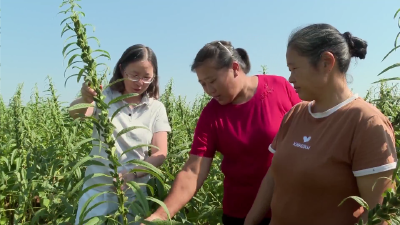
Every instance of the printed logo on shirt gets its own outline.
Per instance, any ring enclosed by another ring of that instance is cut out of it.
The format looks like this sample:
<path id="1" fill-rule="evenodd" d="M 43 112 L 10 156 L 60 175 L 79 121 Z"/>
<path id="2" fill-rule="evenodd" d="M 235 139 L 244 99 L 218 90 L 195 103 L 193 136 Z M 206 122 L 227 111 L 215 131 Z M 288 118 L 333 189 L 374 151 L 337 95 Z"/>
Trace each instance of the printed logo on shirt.
<path id="1" fill-rule="evenodd" d="M 311 136 L 304 136 L 303 139 L 303 143 L 295 142 L 294 141 L 293 146 L 298 147 L 300 148 L 309 150 L 310 148 L 310 146 L 306 144 L 303 144 L 309 142 L 311 140 Z"/>

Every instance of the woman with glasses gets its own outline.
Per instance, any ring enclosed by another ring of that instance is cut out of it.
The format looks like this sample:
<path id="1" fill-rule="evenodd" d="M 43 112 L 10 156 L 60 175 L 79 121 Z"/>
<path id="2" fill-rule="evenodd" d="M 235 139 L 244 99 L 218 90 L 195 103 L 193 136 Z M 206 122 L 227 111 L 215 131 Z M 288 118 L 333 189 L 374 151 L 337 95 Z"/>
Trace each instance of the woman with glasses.
<path id="1" fill-rule="evenodd" d="M 157 167 L 161 166 L 166 158 L 167 152 L 167 132 L 171 131 L 165 107 L 158 99 L 159 95 L 157 58 L 152 49 L 140 44 L 129 47 L 122 55 L 115 67 L 113 75 L 110 83 L 123 79 L 103 91 L 105 97 L 104 102 L 108 104 L 111 100 L 128 93 L 136 93 L 137 95 L 111 104 L 109 108 L 109 116 L 125 105 L 129 104 L 117 113 L 112 122 L 115 127 L 113 134 L 117 150 L 122 166 L 118 168 L 120 175 L 126 181 L 134 181 L 140 183 L 147 183 L 150 178 L 149 174 L 143 172 L 129 173 L 133 169 L 146 169 L 127 162 L 134 159 L 143 160 Z M 103 194 L 94 199 L 87 208 L 103 201 L 108 201 L 97 206 L 83 217 L 81 211 L 86 201 L 91 197 L 99 193 L 112 190 L 113 184 L 112 178 L 104 176 L 91 178 L 85 182 L 82 189 L 98 184 L 110 184 L 95 187 L 83 194 L 79 201 L 76 219 L 76 224 L 89 218 L 96 216 L 105 216 L 116 211 L 118 207 L 117 202 L 117 196 L 112 193 Z M 106 159 L 96 159 L 106 166 L 94 165 L 87 166 L 85 176 L 89 176 L 96 173 L 100 173 L 108 175 L 111 170 L 108 166 L 110 162 L 104 149 L 99 149 L 99 141 L 93 140 L 93 148 L 90 155 L 99 155 Z M 81 103 L 89 103 L 94 104 L 93 97 L 97 94 L 84 83 L 81 89 L 82 96 L 71 103 L 71 106 Z M 93 116 L 98 117 L 101 111 L 95 107 L 79 109 L 70 112 L 71 117 L 76 118 L 81 114 L 88 116 Z M 141 128 L 134 129 L 117 138 L 114 137 L 122 130 L 133 126 L 145 126 L 149 130 Z M 125 190 L 130 203 L 135 197 L 133 191 L 124 184 L 122 188 Z M 159 147 L 151 149 L 151 156 L 149 156 L 149 148 L 145 146 L 141 147 L 142 144 L 153 145 Z M 100 139 L 98 132 L 94 128 L 92 136 L 95 139 Z M 142 190 L 146 195 L 146 188 L 142 186 Z M 140 147 L 132 149 L 135 145 Z M 133 220 L 133 216 L 129 220 Z"/>
<path id="2" fill-rule="evenodd" d="M 270 166 L 273 154 L 267 150 L 278 131 L 283 116 L 300 100 L 290 83 L 283 77 L 272 75 L 265 75 L 247 76 L 250 70 L 250 61 L 247 52 L 241 48 L 234 48 L 229 41 L 215 41 L 205 45 L 196 55 L 192 68 L 205 92 L 214 98 L 204 107 L 197 124 L 190 155 L 181 172 L 178 173 L 171 190 L 164 202 L 173 217 L 195 194 L 207 178 L 214 155 L 218 151 L 224 156 L 220 167 L 224 175 L 224 195 L 222 205 L 223 209 L 222 222 L 226 225 L 243 225 L 246 216 L 252 205 L 259 187 Z M 146 220 L 150 221 L 158 219 L 165 220 L 167 215 L 161 206 L 156 212 Z M 264 212 L 260 224 L 269 224 L 271 212 Z"/>

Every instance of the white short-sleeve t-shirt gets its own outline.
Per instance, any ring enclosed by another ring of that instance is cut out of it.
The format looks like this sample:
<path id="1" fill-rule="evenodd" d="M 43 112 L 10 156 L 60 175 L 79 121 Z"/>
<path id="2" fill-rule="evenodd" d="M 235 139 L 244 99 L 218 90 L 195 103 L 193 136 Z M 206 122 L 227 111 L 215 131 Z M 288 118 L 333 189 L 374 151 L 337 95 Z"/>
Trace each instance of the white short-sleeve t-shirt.
<path id="1" fill-rule="evenodd" d="M 113 138 L 115 139 L 116 153 L 120 159 L 119 162 L 124 166 L 118 167 L 118 173 L 124 169 L 128 171 L 136 167 L 134 164 L 126 164 L 126 162 L 135 159 L 144 160 L 148 157 L 149 148 L 146 146 L 139 147 L 129 151 L 121 156 L 122 153 L 132 147 L 144 144 L 151 144 L 152 140 L 153 134 L 157 132 L 164 131 L 170 132 L 171 131 L 165 107 L 162 102 L 144 95 L 140 104 L 136 105 L 132 108 L 127 106 L 118 112 L 113 119 L 112 122 L 115 127 L 113 134 Z M 106 166 L 92 165 L 88 166 L 86 170 L 85 176 L 96 173 L 103 173 L 109 175 L 111 170 L 108 165 L 111 163 L 108 159 L 104 147 L 100 148 L 98 139 L 101 139 L 95 126 L 92 135 L 95 140 L 92 141 L 93 145 L 90 155 L 98 155 L 104 157 L 105 159 L 100 158 L 96 159 Z M 96 184 L 106 183 L 107 184 L 112 184 L 112 177 L 99 176 L 88 180 L 85 184 L 86 187 Z M 114 91 L 108 88 L 102 92 L 106 97 L 104 102 L 108 104 L 113 99 L 121 95 L 118 91 Z M 128 103 L 120 101 L 110 105 L 108 115 L 110 119 L 116 110 Z M 124 129 L 134 126 L 143 126 L 149 129 L 140 128 L 134 129 L 116 138 L 117 134 Z M 150 179 L 150 175 L 143 176 L 134 181 L 140 183 L 145 183 Z M 110 186 L 108 185 L 94 188 L 100 191 L 110 190 Z M 94 116 L 98 118 L 100 110 L 95 107 L 94 112 Z M 145 189 L 142 185 L 142 190 L 145 191 Z"/>

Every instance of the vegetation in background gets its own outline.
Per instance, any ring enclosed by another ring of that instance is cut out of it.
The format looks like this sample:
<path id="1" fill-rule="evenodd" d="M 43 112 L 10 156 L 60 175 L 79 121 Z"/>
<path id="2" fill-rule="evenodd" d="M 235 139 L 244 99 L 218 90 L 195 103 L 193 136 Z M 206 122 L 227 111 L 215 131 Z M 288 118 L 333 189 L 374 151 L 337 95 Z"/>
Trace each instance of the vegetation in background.
<path id="1" fill-rule="evenodd" d="M 98 129 L 104 139 L 101 144 L 108 146 L 111 165 L 106 165 L 113 169 L 118 165 L 113 141 L 110 137 L 112 126 L 107 118 L 107 104 L 103 103 L 104 98 L 99 87 L 105 80 L 108 69 L 102 72 L 97 71 L 101 63 L 97 64 L 92 54 L 97 52 L 101 56 L 109 57 L 108 53 L 102 50 L 92 50 L 88 44 L 89 39 L 98 40 L 94 37 L 87 37 L 86 28 L 81 22 L 79 16 L 85 14 L 74 10 L 79 7 L 74 1 L 67 0 L 61 5 L 70 7 L 62 12 L 70 14 L 62 24 L 66 23 L 63 32 L 71 31 L 75 33 L 66 40 L 78 39 L 66 45 L 62 53 L 66 56 L 75 51 L 82 51 L 69 58 L 67 68 L 78 69 L 77 73 L 67 78 L 77 77 L 77 83 L 82 78 L 91 84 L 98 94 L 95 100 L 102 116 L 97 119 L 92 117 L 74 120 L 68 114 L 69 108 L 61 107 L 53 84 L 49 76 L 47 95 L 41 96 L 36 88 L 32 94 L 30 101 L 24 104 L 21 99 L 23 84 L 18 87 L 11 101 L 7 103 L 0 98 L 0 224 L 74 224 L 79 197 L 83 194 L 81 189 L 84 179 L 85 168 L 91 164 L 98 163 L 93 156 L 88 156 L 94 143 L 91 136 L 92 129 Z M 108 224 L 115 224 L 117 215 L 126 215 L 128 208 L 134 208 L 138 214 L 137 220 L 139 221 L 159 207 L 169 190 L 176 175 L 182 167 L 188 157 L 196 124 L 201 111 L 211 98 L 205 95 L 198 96 L 191 104 L 183 96 L 174 96 L 173 91 L 173 80 L 167 84 L 160 100 L 165 104 L 172 130 L 169 136 L 168 148 L 169 152 L 167 159 L 160 169 L 154 168 L 142 162 L 130 162 L 146 166 L 155 176 L 147 184 L 149 196 L 137 199 L 128 206 L 124 205 L 125 200 L 120 191 L 119 210 L 109 217 L 92 218 L 87 224 L 96 224 L 107 219 Z M 173 219 L 181 224 L 221 224 L 223 187 L 223 175 L 220 170 L 222 156 L 217 154 L 207 179 L 197 194 Z M 399 152 L 400 122 L 400 94 L 397 86 L 387 83 L 388 79 L 379 81 L 379 86 L 367 93 L 366 100 L 377 106 L 392 122 L 396 132 L 396 145 Z M 397 183 L 396 189 L 387 191 L 384 203 L 373 208 L 365 204 L 361 198 L 352 197 L 365 207 L 370 210 L 368 223 L 362 221 L 358 224 L 376 224 L 380 220 L 391 220 L 391 224 L 400 224 L 400 182 L 398 170 L 392 180 Z M 115 169 L 113 174 L 104 174 L 116 178 L 115 186 L 119 187 L 122 181 L 115 174 Z M 131 182 L 130 186 L 140 195 L 139 183 Z M 266 67 L 262 66 L 263 73 L 266 73 Z M 78 47 L 66 51 L 74 45 Z M 126 220 L 121 221 L 126 225 Z M 390 78 L 395 80 L 400 78 Z"/>

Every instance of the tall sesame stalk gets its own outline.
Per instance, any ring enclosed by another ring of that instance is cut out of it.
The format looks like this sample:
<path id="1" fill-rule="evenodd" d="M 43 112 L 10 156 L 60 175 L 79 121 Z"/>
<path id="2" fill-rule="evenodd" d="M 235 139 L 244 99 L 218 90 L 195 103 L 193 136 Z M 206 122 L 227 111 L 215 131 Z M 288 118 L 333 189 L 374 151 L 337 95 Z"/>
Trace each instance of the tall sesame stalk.
<path id="1" fill-rule="evenodd" d="M 61 12 L 65 14 L 69 12 L 71 15 L 67 18 L 63 20 L 61 24 L 70 20 L 70 22 L 65 24 L 62 35 L 69 30 L 74 31 L 75 34 L 68 38 L 76 37 L 77 42 L 73 42 L 66 45 L 63 50 L 65 57 L 70 53 L 79 49 L 81 49 L 81 54 L 75 54 L 71 56 L 68 62 L 67 69 L 76 63 L 83 62 L 84 66 L 82 68 L 75 66 L 71 67 L 79 69 L 79 73 L 69 76 L 77 76 L 78 83 L 83 76 L 84 80 L 97 94 L 94 98 L 95 105 L 99 111 L 98 120 L 92 118 L 90 119 L 95 120 L 95 126 L 101 136 L 104 140 L 101 141 L 106 145 L 108 158 L 111 163 L 108 165 L 113 171 L 109 173 L 114 180 L 113 184 L 116 189 L 116 193 L 118 198 L 118 203 L 119 207 L 115 216 L 121 215 L 123 219 L 123 224 L 128 224 L 127 216 L 128 212 L 128 208 L 123 204 L 128 200 L 121 188 L 123 181 L 119 176 L 117 169 L 120 165 L 116 151 L 115 141 L 112 135 L 113 135 L 114 126 L 108 116 L 108 111 L 109 105 L 104 102 L 105 96 L 102 92 L 101 86 L 101 76 L 99 80 L 96 69 L 101 64 L 97 64 L 95 60 L 98 57 L 102 56 L 110 59 L 109 53 L 101 49 L 93 50 L 91 49 L 88 43 L 88 39 L 86 32 L 86 25 L 81 23 L 79 15 L 85 16 L 83 12 L 75 11 L 76 7 L 82 8 L 76 3 L 76 0 L 67 0 L 62 3 L 61 7 L 69 3 L 70 7 L 66 10 Z M 70 110 L 89 107 L 92 105 L 83 103 L 71 107 Z M 71 50 L 65 54 L 66 50 L 75 43 L 79 47 Z M 96 52 L 100 52 L 101 54 L 94 58 L 91 55 Z M 79 55 L 82 61 L 74 61 Z M 125 98 L 135 96 L 131 94 L 128 96 L 124 96 Z M 90 37 L 92 38 L 98 40 L 94 37 Z"/>

